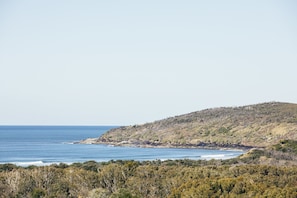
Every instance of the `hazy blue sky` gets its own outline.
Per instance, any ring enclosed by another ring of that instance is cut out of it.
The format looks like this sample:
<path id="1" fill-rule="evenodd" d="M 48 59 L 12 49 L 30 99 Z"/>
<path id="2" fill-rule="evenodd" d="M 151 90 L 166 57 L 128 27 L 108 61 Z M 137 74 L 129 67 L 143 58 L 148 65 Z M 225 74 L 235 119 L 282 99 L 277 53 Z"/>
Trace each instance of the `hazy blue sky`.
<path id="1" fill-rule="evenodd" d="M 124 125 L 142 123 L 212 107 L 245 105 L 269 101 L 277 101 L 297 103 L 297 1 L 275 0 L 260 1 L 256 0 L 241 1 L 153 0 L 145 1 L 135 0 L 115 1 L 91 0 L 81 1 L 69 0 L 31 1 L 0 0 L 0 124 L 77 125 Z"/>

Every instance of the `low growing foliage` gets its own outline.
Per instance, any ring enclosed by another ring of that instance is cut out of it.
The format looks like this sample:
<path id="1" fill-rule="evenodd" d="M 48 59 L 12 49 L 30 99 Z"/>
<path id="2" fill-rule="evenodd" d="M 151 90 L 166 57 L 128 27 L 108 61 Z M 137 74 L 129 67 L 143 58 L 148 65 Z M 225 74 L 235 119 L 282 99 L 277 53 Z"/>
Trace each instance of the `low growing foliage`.
<path id="1" fill-rule="evenodd" d="M 177 161 L 167 161 L 159 163 L 147 162 L 122 161 L 102 164 L 93 162 L 72 165 L 63 167 L 54 165 L 45 167 L 23 168 L 8 169 L 0 172 L 0 197 L 96 197 L 97 195 L 103 197 L 205 197 L 263 197 L 268 196 L 293 197 L 297 197 L 297 166 L 283 167 L 285 166 L 253 165 L 203 165 L 196 163 L 188 164 L 189 160 L 184 160 L 188 163 L 183 163 L 181 159 Z M 87 164 L 92 164 L 92 167 L 101 167 L 95 170 L 94 168 L 85 168 Z"/>

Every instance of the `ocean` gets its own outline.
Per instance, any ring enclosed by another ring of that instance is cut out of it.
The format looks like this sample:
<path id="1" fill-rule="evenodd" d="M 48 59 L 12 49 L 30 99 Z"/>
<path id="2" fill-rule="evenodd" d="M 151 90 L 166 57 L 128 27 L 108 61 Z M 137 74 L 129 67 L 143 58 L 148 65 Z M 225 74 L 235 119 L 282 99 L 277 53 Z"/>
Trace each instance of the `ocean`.
<path id="1" fill-rule="evenodd" d="M 153 160 L 182 159 L 226 159 L 235 157 L 241 155 L 244 151 L 232 150 L 212 150 L 185 148 L 150 148 L 128 147 L 122 147 L 106 145 L 78 144 L 74 144 L 80 140 L 92 137 L 97 137 L 116 126 L 0 126 L 0 164 L 11 163 L 21 166 L 38 165 L 49 165 L 55 163 L 65 163 L 70 164 L 76 162 L 83 162 L 93 160 L 99 162 L 104 162 L 112 160 L 138 160 L 136 161 Z"/>

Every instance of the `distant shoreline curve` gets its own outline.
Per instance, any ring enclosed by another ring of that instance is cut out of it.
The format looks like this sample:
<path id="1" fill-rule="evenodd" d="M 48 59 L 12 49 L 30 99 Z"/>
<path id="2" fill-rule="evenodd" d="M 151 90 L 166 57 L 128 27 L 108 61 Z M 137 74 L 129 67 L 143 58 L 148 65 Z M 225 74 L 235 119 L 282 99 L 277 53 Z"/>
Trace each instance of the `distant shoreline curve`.
<path id="1" fill-rule="evenodd" d="M 222 150 L 230 150 L 247 151 L 251 149 L 256 148 L 255 147 L 236 144 L 229 145 L 219 145 L 212 143 L 207 143 L 199 142 L 201 143 L 195 145 L 193 144 L 170 144 L 154 143 L 130 142 L 126 141 L 116 142 L 111 142 L 101 141 L 97 139 L 99 138 L 88 138 L 74 143 L 77 144 L 97 144 L 115 146 L 131 147 L 152 148 L 184 148 L 201 149 Z"/>

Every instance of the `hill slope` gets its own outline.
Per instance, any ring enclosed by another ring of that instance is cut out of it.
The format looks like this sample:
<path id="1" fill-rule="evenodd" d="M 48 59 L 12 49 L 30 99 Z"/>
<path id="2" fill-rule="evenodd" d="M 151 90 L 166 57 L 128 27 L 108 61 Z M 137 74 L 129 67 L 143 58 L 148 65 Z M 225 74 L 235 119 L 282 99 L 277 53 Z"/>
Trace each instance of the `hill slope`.
<path id="1" fill-rule="evenodd" d="M 265 103 L 239 107 L 231 107 L 213 108 L 173 117 L 158 121 L 141 125 L 128 126 L 112 129 L 98 138 L 82 141 L 82 143 L 101 143 L 119 145 L 157 146 L 176 147 L 224 147 L 228 148 L 237 147 L 264 147 L 278 143 L 280 140 L 287 139 L 297 140 L 297 104 L 273 102 Z"/>

